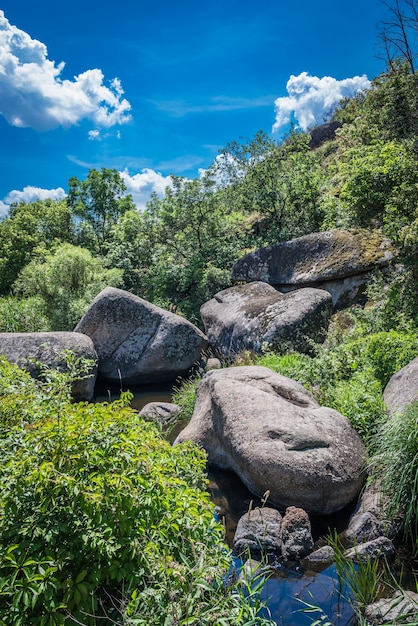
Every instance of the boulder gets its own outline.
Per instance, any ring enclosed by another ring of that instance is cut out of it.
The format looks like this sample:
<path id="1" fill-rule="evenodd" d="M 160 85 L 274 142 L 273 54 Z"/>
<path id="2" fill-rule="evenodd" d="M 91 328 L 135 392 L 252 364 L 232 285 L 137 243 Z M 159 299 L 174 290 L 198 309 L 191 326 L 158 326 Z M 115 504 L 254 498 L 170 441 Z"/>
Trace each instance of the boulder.
<path id="1" fill-rule="evenodd" d="M 92 364 L 88 375 L 73 384 L 72 393 L 74 401 L 89 401 L 93 399 L 97 370 L 97 356 L 93 343 L 89 337 L 77 332 L 36 332 L 32 333 L 0 333 L 0 354 L 6 357 L 10 362 L 26 369 L 34 379 L 41 378 L 42 370 L 39 363 L 49 369 L 57 369 L 65 371 L 67 367 L 66 362 L 66 353 L 70 352 L 74 353 L 76 357 L 91 360 Z"/>
<path id="2" fill-rule="evenodd" d="M 391 377 L 384 391 L 384 399 L 389 415 L 392 416 L 396 413 L 401 413 L 410 404 L 418 399 L 418 357 L 417 357 Z"/>
<path id="3" fill-rule="evenodd" d="M 312 552 L 305 557 L 304 562 L 308 566 L 312 567 L 317 566 L 328 565 L 333 563 L 335 559 L 335 553 L 333 548 L 329 545 L 325 545 Z"/>
<path id="4" fill-rule="evenodd" d="M 346 418 L 334 410 L 320 406 L 302 385 L 267 368 L 256 366 L 243 366 L 211 371 L 205 374 L 198 387 L 195 408 L 191 421 L 176 439 L 176 443 L 192 440 L 207 451 L 209 464 L 234 471 L 251 492 L 260 497 L 269 489 L 269 502 L 278 508 L 292 506 L 300 507 L 311 513 L 326 514 L 341 509 L 358 495 L 363 483 L 366 454 L 363 443 Z"/>
<path id="5" fill-rule="evenodd" d="M 107 287 L 96 297 L 75 329 L 89 336 L 92 340 L 98 355 L 99 376 L 109 381 L 121 381 L 125 384 L 138 384 L 171 380 L 188 373 L 207 346 L 207 338 L 200 330 L 184 318 L 156 306 L 128 292 L 115 288 Z"/>
<path id="6" fill-rule="evenodd" d="M 239 519 L 235 534 L 233 547 L 236 554 L 240 555 L 251 550 L 261 551 L 265 552 L 270 551 L 280 551 L 281 547 L 281 529 L 282 515 L 276 510 L 268 507 L 260 508 L 256 508 L 247 512 Z"/>
<path id="7" fill-rule="evenodd" d="M 335 229 L 329 231 L 309 234 L 289 241 L 272 245 L 252 252 L 237 261 L 232 270 L 233 280 L 246 282 L 261 281 L 271 284 L 281 291 L 288 291 L 298 288 L 311 286 L 327 290 L 332 296 L 334 308 L 342 308 L 362 299 L 365 287 L 373 270 L 387 266 L 394 256 L 394 252 L 390 243 L 382 237 L 381 231 L 362 231 L 355 233 Z"/>
<path id="8" fill-rule="evenodd" d="M 365 608 L 365 618 L 371 623 L 381 625 L 385 624 L 416 623 L 418 612 L 418 594 L 412 591 L 401 590 L 396 592 L 391 598 L 382 598 Z"/>
<path id="9" fill-rule="evenodd" d="M 276 351 L 283 352 L 291 349 L 303 352 L 310 352 L 312 348 L 311 342 L 324 342 L 332 310 L 332 298 L 325 290 L 307 288 L 284 294 L 279 292 L 267 283 L 254 282 L 229 288 L 218 293 L 202 306 L 200 310 L 211 349 L 224 357 L 232 358 L 244 350 L 259 352 L 266 346 Z"/>
<path id="10" fill-rule="evenodd" d="M 303 509 L 292 506 L 287 508 L 282 523 L 282 553 L 286 560 L 299 560 L 305 557 L 312 551 L 314 544 L 311 531 L 311 527 L 309 518 L 307 514 Z"/>

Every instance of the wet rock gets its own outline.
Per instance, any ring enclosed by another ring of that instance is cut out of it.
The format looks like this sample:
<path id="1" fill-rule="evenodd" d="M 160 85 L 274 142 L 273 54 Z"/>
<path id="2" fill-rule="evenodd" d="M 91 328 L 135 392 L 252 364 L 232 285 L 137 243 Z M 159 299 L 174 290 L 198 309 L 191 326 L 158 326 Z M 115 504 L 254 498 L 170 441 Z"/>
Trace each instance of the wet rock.
<path id="1" fill-rule="evenodd" d="M 200 311 L 211 349 L 222 356 L 232 358 L 244 350 L 260 352 L 264 346 L 280 352 L 292 349 L 304 352 L 312 352 L 312 341 L 320 343 L 325 339 L 332 310 L 332 300 L 328 292 L 318 289 L 302 289 L 286 294 L 281 293 L 268 284 L 261 282 L 255 282 L 244 285 L 240 285 L 226 289 L 218 293 L 201 307 Z"/>
<path id="2" fill-rule="evenodd" d="M 370 623 L 380 625 L 384 624 L 405 623 L 416 623 L 418 612 L 418 594 L 411 591 L 398 591 L 390 598 L 383 598 L 365 608 L 365 617 Z"/>
<path id="3" fill-rule="evenodd" d="M 200 358 L 201 353 L 207 346 L 207 339 L 199 329 L 183 318 L 158 307 L 128 292 L 107 286 L 95 299 L 77 326 L 75 331 L 84 333 L 92 339 L 98 355 L 99 367 L 99 377 L 116 382 L 122 380 L 124 384 L 136 384 L 171 380 L 188 373 L 192 367 Z"/>
<path id="4" fill-rule="evenodd" d="M 23 368 L 29 372 L 34 379 L 42 378 L 42 365 L 49 369 L 67 370 L 66 357 L 67 352 L 74 353 L 75 357 L 92 361 L 89 371 L 85 378 L 75 382 L 72 387 L 72 396 L 75 401 L 91 401 L 93 398 L 97 372 L 97 356 L 93 343 L 89 337 L 77 332 L 37 332 L 33 333 L 0 333 L 0 354 L 6 357 L 10 362 Z"/>
<path id="5" fill-rule="evenodd" d="M 349 549 L 344 552 L 345 557 L 354 561 L 355 562 L 359 562 L 383 558 L 389 560 L 395 556 L 395 549 L 391 540 L 386 537 L 382 536 L 378 538 L 355 546 Z"/>
<path id="6" fill-rule="evenodd" d="M 403 412 L 407 406 L 418 399 L 418 357 L 393 375 L 390 379 L 384 391 L 384 400 L 386 404 L 389 416 L 393 416 L 394 414 Z"/>
<path id="7" fill-rule="evenodd" d="M 282 516 L 277 510 L 266 507 L 262 508 L 256 507 L 242 516 L 238 522 L 237 528 L 235 534 L 233 548 L 235 553 L 239 555 L 252 550 L 264 552 L 275 551 L 280 551 L 282 542 L 281 535 L 281 530 Z"/>
<path id="8" fill-rule="evenodd" d="M 282 554 L 288 560 L 299 560 L 305 557 L 312 551 L 314 543 L 312 538 L 310 521 L 308 515 L 303 509 L 291 506 L 287 508 L 282 523 Z"/>
<path id="9" fill-rule="evenodd" d="M 232 274 L 235 281 L 264 281 L 283 291 L 304 287 L 315 287 L 327 290 L 332 296 L 334 307 L 341 308 L 362 299 L 366 285 L 373 270 L 387 266 L 395 254 L 390 242 L 383 238 L 380 231 L 361 231 L 354 234 L 343 230 L 334 229 L 326 232 L 314 233 L 285 242 L 272 245 L 252 252 L 237 261 L 233 268 Z"/>
<path id="10" fill-rule="evenodd" d="M 341 509 L 357 496 L 363 484 L 366 455 L 363 443 L 346 418 L 334 410 L 320 406 L 302 385 L 267 368 L 255 366 L 241 366 L 212 371 L 205 374 L 198 387 L 195 409 L 190 422 L 177 438 L 176 442 L 192 440 L 207 451 L 209 464 L 234 471 L 251 492 L 260 497 L 269 489 L 269 503 L 278 507 L 296 506 L 313 513 L 327 514 Z"/>

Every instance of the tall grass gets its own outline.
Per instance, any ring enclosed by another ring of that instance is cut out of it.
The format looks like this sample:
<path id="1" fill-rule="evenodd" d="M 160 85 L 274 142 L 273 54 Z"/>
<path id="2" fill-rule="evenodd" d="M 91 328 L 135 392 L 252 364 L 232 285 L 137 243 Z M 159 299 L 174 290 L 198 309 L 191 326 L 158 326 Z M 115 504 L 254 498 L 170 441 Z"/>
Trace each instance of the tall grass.
<path id="1" fill-rule="evenodd" d="M 414 555 L 418 555 L 418 402 L 414 402 L 406 408 L 404 412 L 396 415 L 382 424 L 375 438 L 375 453 L 371 460 L 373 471 L 380 479 L 384 492 L 388 499 L 389 505 L 388 513 L 393 518 L 399 517 L 401 521 L 404 537 L 410 544 Z"/>

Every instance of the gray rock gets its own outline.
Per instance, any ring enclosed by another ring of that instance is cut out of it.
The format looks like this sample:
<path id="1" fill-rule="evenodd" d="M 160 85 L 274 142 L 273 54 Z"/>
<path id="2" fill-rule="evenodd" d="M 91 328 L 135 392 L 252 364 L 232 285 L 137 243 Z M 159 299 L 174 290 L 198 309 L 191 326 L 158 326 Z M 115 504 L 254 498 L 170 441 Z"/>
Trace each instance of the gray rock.
<path id="1" fill-rule="evenodd" d="M 327 514 L 341 509 L 358 495 L 363 483 L 366 454 L 363 443 L 346 418 L 334 410 L 320 406 L 302 385 L 263 367 L 243 366 L 207 372 L 198 386 L 194 413 L 187 427 L 178 435 L 176 442 L 192 440 L 207 451 L 209 463 L 235 472 L 252 492 L 260 497 L 269 489 L 269 502 L 276 507 L 298 506 L 312 513 Z"/>
<path id="2" fill-rule="evenodd" d="M 310 565 L 320 565 L 330 564 L 334 562 L 335 556 L 334 550 L 330 545 L 326 545 L 312 552 L 305 557 L 304 562 Z"/>
<path id="3" fill-rule="evenodd" d="M 384 529 L 382 524 L 373 513 L 367 512 L 363 512 L 352 516 L 345 534 L 346 538 L 351 546 L 353 546 L 376 539 L 382 535 Z"/>
<path id="4" fill-rule="evenodd" d="M 156 402 L 147 403 L 139 412 L 140 414 L 145 420 L 153 422 L 159 425 L 163 428 L 165 428 L 171 425 L 175 422 L 181 411 L 181 407 L 177 404 L 164 402 Z"/>
<path id="5" fill-rule="evenodd" d="M 260 508 L 256 507 L 242 516 L 239 520 L 235 534 L 233 547 L 236 554 L 248 553 L 248 550 L 266 551 L 280 551 L 281 547 L 281 529 L 282 515 L 276 510 L 268 507 Z"/>
<path id="6" fill-rule="evenodd" d="M 312 551 L 314 544 L 311 532 L 311 527 L 309 518 L 307 514 L 303 509 L 292 506 L 287 508 L 282 523 L 282 552 L 284 557 L 288 560 L 299 560 L 305 557 Z"/>
<path id="7" fill-rule="evenodd" d="M 171 380 L 186 374 L 199 359 L 202 351 L 207 347 L 207 339 L 199 329 L 183 318 L 158 307 L 128 292 L 107 286 L 95 299 L 77 326 L 75 330 L 86 334 L 92 339 L 99 358 L 99 376 L 108 380 L 135 384 Z"/>
<path id="8" fill-rule="evenodd" d="M 400 370 L 391 377 L 384 391 L 384 400 L 386 404 L 389 416 L 393 416 L 394 414 L 403 412 L 407 406 L 418 399 L 418 357 Z"/>
<path id="9" fill-rule="evenodd" d="M 418 617 L 418 594 L 414 592 L 401 590 L 397 592 L 390 598 L 383 598 L 365 608 L 365 618 L 371 623 L 380 625 L 384 624 L 405 623 L 409 623 L 416 622 Z"/>
<path id="10" fill-rule="evenodd" d="M 64 372 L 67 368 L 66 361 L 66 352 L 73 352 L 76 358 L 88 359 L 93 362 L 87 376 L 74 383 L 72 389 L 72 396 L 75 401 L 89 401 L 93 399 L 97 370 L 97 356 L 91 339 L 86 335 L 76 332 L 36 332 L 34 333 L 0 333 L 0 354 L 6 357 L 8 361 L 25 369 L 36 379 L 40 378 L 42 373 L 39 363 L 50 369 L 58 369 Z"/>
<path id="11" fill-rule="evenodd" d="M 232 358 L 244 350 L 259 352 L 266 346 L 281 353 L 290 349 L 306 352 L 312 352 L 312 341 L 320 343 L 325 339 L 332 310 L 332 300 L 328 292 L 318 289 L 302 289 L 286 294 L 281 293 L 268 284 L 261 282 L 255 282 L 228 288 L 218 293 L 201 307 L 200 311 L 210 345 L 214 351 L 223 356 Z"/>
<path id="12" fill-rule="evenodd" d="M 383 558 L 389 560 L 393 558 L 395 554 L 395 549 L 391 540 L 386 537 L 382 536 L 378 538 L 355 546 L 349 549 L 344 552 L 345 557 L 354 561 L 355 562 L 359 562 Z"/>
<path id="13" fill-rule="evenodd" d="M 334 307 L 347 306 L 361 297 L 372 270 L 387 266 L 394 254 L 391 244 L 383 238 L 379 231 L 361 231 L 354 234 L 341 230 L 331 230 L 324 232 L 311 234 L 254 251 L 238 260 L 233 268 L 232 275 L 234 280 L 248 282 L 263 281 L 275 286 L 283 291 L 306 286 L 314 286 L 327 290 L 332 294 Z"/>

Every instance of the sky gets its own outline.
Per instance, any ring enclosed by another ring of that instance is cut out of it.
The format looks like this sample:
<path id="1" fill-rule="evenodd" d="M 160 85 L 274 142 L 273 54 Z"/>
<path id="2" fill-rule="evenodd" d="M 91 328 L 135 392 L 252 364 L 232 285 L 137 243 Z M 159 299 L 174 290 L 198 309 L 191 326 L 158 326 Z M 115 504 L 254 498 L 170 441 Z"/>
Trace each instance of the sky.
<path id="1" fill-rule="evenodd" d="M 0 217 L 6 215 L 11 203 L 49 198 L 65 198 L 69 177 L 85 178 L 90 169 L 113 168 L 120 172 L 139 209 L 144 206 L 152 191 L 162 194 L 173 175 L 195 178 L 208 167 L 229 142 L 251 139 L 259 129 L 280 141 L 290 122 L 305 130 L 319 123 L 341 97 L 350 96 L 369 86 L 370 80 L 384 70 L 384 62 L 378 58 L 377 37 L 380 21 L 386 16 L 382 0 L 354 0 L 342 4 L 331 0 L 255 0 L 168 1 L 148 2 L 125 0 L 119 4 L 89 0 L 0 0 Z"/>

